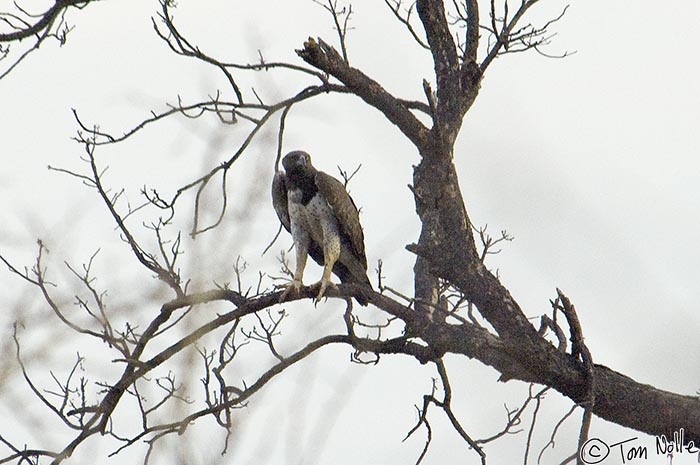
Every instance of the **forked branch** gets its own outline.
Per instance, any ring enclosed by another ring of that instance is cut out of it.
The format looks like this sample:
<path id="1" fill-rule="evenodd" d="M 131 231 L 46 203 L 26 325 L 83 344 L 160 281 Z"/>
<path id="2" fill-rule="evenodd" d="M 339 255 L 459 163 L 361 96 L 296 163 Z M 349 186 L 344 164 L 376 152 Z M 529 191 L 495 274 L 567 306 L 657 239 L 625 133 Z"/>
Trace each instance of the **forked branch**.
<path id="1" fill-rule="evenodd" d="M 24 49 L 4 70 L 0 70 L 0 80 L 6 76 L 32 52 L 38 49 L 42 43 L 49 39 L 56 39 L 61 46 L 66 42 L 68 33 L 73 29 L 65 22 L 65 15 L 68 9 L 72 7 L 81 9 L 97 0 L 56 0 L 54 4 L 42 13 L 37 14 L 31 13 L 21 5 L 19 1 L 14 2 L 14 10 L 0 12 L 0 61 L 10 58 L 12 49 L 19 46 L 21 41 L 32 38 L 33 42 L 31 46 Z"/>

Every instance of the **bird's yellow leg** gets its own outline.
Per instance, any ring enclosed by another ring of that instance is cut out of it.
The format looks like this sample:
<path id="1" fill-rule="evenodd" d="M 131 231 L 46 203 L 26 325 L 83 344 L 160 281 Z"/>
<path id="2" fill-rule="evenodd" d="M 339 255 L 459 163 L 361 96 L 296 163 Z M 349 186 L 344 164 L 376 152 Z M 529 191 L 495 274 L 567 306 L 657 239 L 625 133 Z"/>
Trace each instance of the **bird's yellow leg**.
<path id="1" fill-rule="evenodd" d="M 297 294 L 303 285 L 303 273 L 305 268 L 307 257 L 307 252 L 297 249 L 296 258 L 296 266 L 294 275 L 293 279 L 290 284 L 287 285 L 286 288 L 280 297 L 280 301 L 284 301 L 289 293 L 293 291 Z"/>
<path id="2" fill-rule="evenodd" d="M 322 278 L 319 283 L 319 290 L 316 299 L 317 303 L 323 297 L 324 293 L 328 287 L 337 288 L 337 287 L 331 280 L 331 275 L 334 265 L 339 258 L 340 254 L 340 246 L 339 237 L 336 224 L 324 223 L 324 241 L 323 245 L 324 259 L 324 268 Z"/>
<path id="3" fill-rule="evenodd" d="M 319 287 L 319 291 L 316 298 L 316 301 L 320 301 L 328 287 L 335 289 L 338 287 L 331 281 L 331 274 L 333 266 L 333 263 L 325 265 L 321 281 L 318 283 Z"/>

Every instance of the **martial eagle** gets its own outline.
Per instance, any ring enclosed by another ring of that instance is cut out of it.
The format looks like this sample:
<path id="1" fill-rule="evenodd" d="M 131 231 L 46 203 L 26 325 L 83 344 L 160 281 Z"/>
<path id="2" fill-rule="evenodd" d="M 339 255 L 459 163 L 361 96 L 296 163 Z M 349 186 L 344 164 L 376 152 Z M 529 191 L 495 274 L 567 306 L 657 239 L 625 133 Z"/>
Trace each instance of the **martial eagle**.
<path id="1" fill-rule="evenodd" d="M 331 272 L 337 275 L 343 283 L 351 283 L 362 284 L 371 287 L 367 274 L 367 261 L 365 253 L 364 238 L 357 208 L 341 182 L 335 178 L 313 167 L 309 153 L 301 151 L 292 151 L 283 158 L 282 162 L 285 172 L 279 171 L 275 174 L 272 186 L 273 206 L 283 226 L 292 235 L 296 256 L 296 265 L 293 280 L 282 296 L 282 301 L 290 290 L 298 292 L 303 284 L 302 280 L 308 254 L 316 262 L 324 268 L 316 300 L 320 300 L 328 287 L 336 287 L 331 281 Z M 362 297 L 354 297 L 362 305 L 367 305 L 367 300 Z"/>

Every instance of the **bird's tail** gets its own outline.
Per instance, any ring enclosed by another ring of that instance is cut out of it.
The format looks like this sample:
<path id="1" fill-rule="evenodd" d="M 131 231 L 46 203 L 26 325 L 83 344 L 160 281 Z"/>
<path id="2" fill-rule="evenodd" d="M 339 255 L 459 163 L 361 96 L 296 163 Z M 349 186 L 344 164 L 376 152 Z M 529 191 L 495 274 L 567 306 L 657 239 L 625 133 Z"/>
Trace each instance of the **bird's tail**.
<path id="1" fill-rule="evenodd" d="M 352 269 L 346 266 L 339 261 L 334 264 L 333 271 L 340 279 L 343 284 L 359 284 L 368 288 L 373 289 L 365 269 L 357 262 L 355 267 L 351 265 Z M 360 295 L 357 295 L 353 297 L 361 306 L 368 306 L 368 300 L 364 297 Z"/>

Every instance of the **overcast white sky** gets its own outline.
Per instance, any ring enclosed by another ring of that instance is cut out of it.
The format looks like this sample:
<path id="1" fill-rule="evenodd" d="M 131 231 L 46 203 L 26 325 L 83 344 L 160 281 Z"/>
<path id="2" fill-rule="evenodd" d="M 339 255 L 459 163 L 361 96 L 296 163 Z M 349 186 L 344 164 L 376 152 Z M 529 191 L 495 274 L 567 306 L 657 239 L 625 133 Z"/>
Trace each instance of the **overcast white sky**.
<path id="1" fill-rule="evenodd" d="M 592 0 L 572 3 L 565 17 L 554 26 L 549 53 L 577 52 L 564 60 L 547 59 L 531 52 L 497 59 L 487 71 L 478 100 L 466 118 L 454 155 L 471 220 L 496 234 L 503 228 L 516 238 L 491 263 L 529 316 L 541 316 L 558 286 L 575 302 L 593 360 L 645 383 L 687 395 L 700 390 L 700 247 L 700 84 L 696 42 L 700 3 L 694 0 L 662 2 L 652 1 Z M 81 170 L 80 148 L 69 139 L 77 130 L 69 109 L 76 108 L 86 121 L 118 134 L 180 96 L 188 103 L 227 88 L 217 71 L 191 60 L 174 56 L 152 31 L 150 17 L 158 10 L 157 2 L 132 1 L 99 3 L 67 17 L 75 27 L 63 49 L 48 43 L 1 82 L 0 252 L 22 265 L 31 263 L 37 237 L 45 240 L 59 273 L 62 260 L 81 264 L 100 246 L 104 251 L 102 284 L 124 290 L 136 265 L 112 228 L 104 208 L 81 183 L 46 169 L 47 164 Z M 335 174 L 338 163 L 348 170 L 363 166 L 349 188 L 362 212 L 370 264 L 382 258 L 390 285 L 410 294 L 412 257 L 403 247 L 417 238 L 419 229 L 408 184 L 418 155 L 395 128 L 353 96 L 324 97 L 293 109 L 287 127 L 286 150 L 307 149 L 319 168 Z M 231 463 L 266 463 L 285 456 L 289 463 L 345 463 L 342 458 L 357 457 L 368 463 L 413 463 L 422 440 L 399 443 L 414 420 L 413 406 L 429 388 L 432 371 L 405 360 L 384 359 L 379 367 L 328 367 L 329 361 L 348 360 L 346 351 L 313 361 L 325 380 L 308 397 L 344 410 L 331 425 L 313 420 L 287 435 L 277 448 L 263 445 L 235 450 Z M 320 36 L 335 44 L 335 34 L 323 10 L 310 1 L 226 2 L 181 0 L 174 19 L 205 52 L 228 61 L 256 61 L 259 48 L 268 60 L 300 61 L 293 52 L 309 36 Z M 126 186 L 134 203 L 143 184 L 167 191 L 229 157 L 245 131 L 238 127 L 181 118 L 158 125 L 121 145 L 98 152 L 102 164 L 110 166 L 109 182 L 115 189 Z M 274 257 L 259 255 L 278 227 L 267 197 L 274 157 L 273 131 L 258 140 L 230 179 L 231 208 L 224 226 L 188 245 L 190 263 L 205 261 L 188 273 L 199 288 L 231 279 L 231 264 L 240 253 L 255 271 L 276 272 Z M 422 99 L 422 78 L 433 79 L 429 54 L 416 46 L 380 0 L 354 2 L 354 16 L 348 42 L 351 62 L 404 98 Z M 513 407 L 527 388 L 516 383 L 495 385 L 496 373 L 470 360 L 448 359 L 455 384 L 465 399 L 459 408 L 473 436 L 488 436 L 502 423 L 504 398 Z M 476 457 L 449 432 L 438 438 L 425 463 L 472 463 Z M 0 302 L 7 310 L 3 330 L 9 336 L 18 305 L 31 294 L 12 275 L 0 271 Z M 250 416 L 238 439 L 258 438 L 257 426 L 275 435 L 289 430 L 296 407 L 280 421 L 275 411 Z M 243 83 L 270 100 L 284 93 L 289 79 L 264 72 Z M 286 406 L 291 392 L 305 397 L 304 370 L 288 377 L 289 385 L 272 387 L 262 398 Z M 591 432 L 616 441 L 635 434 L 595 421 Z M 566 2 L 542 0 L 532 17 L 540 20 L 557 14 Z M 487 450 L 495 463 L 507 463 L 509 450 L 522 451 L 522 441 L 513 440 L 505 450 Z M 117 303 L 134 302 L 153 291 L 146 286 L 127 295 L 111 292 Z M 332 431 L 327 448 L 314 449 L 308 439 L 321 431 Z M 567 410 L 569 404 L 550 394 L 553 417 Z M 347 402 L 332 402 L 338 385 L 350 385 Z M 321 271 L 310 264 L 306 280 L 316 279 Z M 370 417 L 386 422 L 386 428 L 365 424 Z M 559 449 L 549 463 L 562 459 L 570 450 Z M 286 237 L 274 247 L 278 251 L 291 243 Z M 35 302 L 21 311 L 42 312 Z M 339 316 L 313 317 L 327 322 Z"/>

